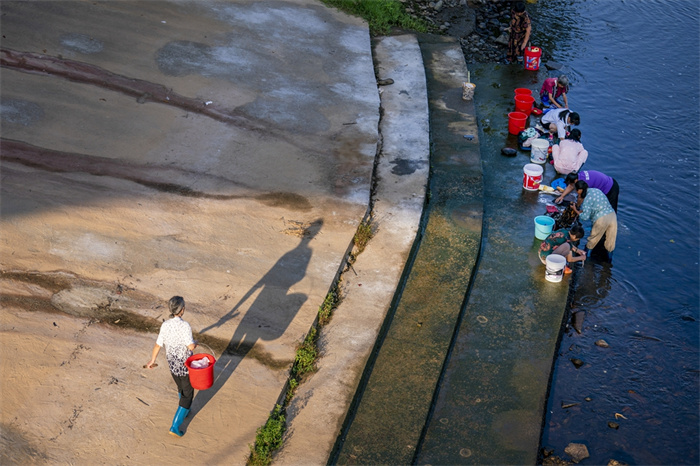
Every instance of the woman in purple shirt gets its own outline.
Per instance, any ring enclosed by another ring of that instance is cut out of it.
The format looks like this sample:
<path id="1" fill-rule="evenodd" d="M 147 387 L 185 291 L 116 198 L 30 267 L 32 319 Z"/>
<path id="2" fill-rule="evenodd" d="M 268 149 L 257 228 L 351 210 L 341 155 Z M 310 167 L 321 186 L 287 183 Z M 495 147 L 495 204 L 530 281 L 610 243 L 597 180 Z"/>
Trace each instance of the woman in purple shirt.
<path id="1" fill-rule="evenodd" d="M 567 175 L 565 181 L 566 187 L 564 191 L 555 201 L 557 204 L 562 202 L 565 196 L 574 190 L 575 184 L 578 180 L 582 180 L 586 182 L 589 187 L 598 189 L 605 194 L 614 210 L 617 213 L 619 190 L 619 185 L 615 179 L 604 174 L 604 173 L 592 170 L 585 170 L 578 173 L 572 172 Z"/>

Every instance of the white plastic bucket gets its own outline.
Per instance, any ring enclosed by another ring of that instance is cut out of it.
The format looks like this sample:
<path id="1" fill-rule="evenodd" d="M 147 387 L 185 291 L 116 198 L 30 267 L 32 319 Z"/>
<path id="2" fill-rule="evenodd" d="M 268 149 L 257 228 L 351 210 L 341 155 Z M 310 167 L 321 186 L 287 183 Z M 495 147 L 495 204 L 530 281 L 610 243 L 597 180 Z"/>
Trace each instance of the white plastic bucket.
<path id="1" fill-rule="evenodd" d="M 462 95 L 463 100 L 468 101 L 472 100 L 474 95 L 475 89 L 475 84 L 467 82 L 463 82 L 463 97 Z"/>
<path id="2" fill-rule="evenodd" d="M 552 282 L 561 282 L 563 277 L 564 271 L 566 264 L 566 258 L 560 255 L 551 253 L 546 259 L 545 280 Z"/>
<path id="3" fill-rule="evenodd" d="M 534 139 L 531 143 L 531 162 L 538 164 L 545 164 L 548 155 L 549 143 L 546 139 Z"/>
<path id="4" fill-rule="evenodd" d="M 527 190 L 534 191 L 539 190 L 539 186 L 542 180 L 543 168 L 542 166 L 535 164 L 526 164 L 523 168 L 523 188 Z"/>

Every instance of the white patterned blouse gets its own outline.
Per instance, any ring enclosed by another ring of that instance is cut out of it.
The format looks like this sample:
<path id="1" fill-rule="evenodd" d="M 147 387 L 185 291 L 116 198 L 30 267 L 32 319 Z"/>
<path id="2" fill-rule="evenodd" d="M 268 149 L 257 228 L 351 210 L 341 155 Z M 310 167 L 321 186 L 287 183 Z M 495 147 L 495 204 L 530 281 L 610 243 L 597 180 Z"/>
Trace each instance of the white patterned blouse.
<path id="1" fill-rule="evenodd" d="M 174 317 L 162 323 L 156 344 L 162 347 L 164 346 L 166 351 L 166 356 L 171 372 L 177 376 L 188 376 L 188 371 L 185 362 L 193 353 L 187 346 L 194 344 L 191 327 L 186 321 L 179 317 Z"/>

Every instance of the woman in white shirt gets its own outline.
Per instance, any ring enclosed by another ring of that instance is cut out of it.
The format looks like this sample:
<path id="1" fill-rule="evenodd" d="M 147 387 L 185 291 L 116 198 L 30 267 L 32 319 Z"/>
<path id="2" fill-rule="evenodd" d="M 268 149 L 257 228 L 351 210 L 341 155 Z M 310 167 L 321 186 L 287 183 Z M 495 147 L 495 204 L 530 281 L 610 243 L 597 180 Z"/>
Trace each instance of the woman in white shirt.
<path id="1" fill-rule="evenodd" d="M 188 370 L 185 363 L 197 345 L 194 341 L 190 325 L 182 319 L 185 309 L 185 300 L 179 296 L 174 296 L 169 301 L 170 319 L 163 323 L 152 352 L 152 357 L 146 367 L 150 369 L 154 366 L 157 357 L 162 346 L 166 348 L 166 358 L 173 378 L 177 386 L 180 397 L 178 410 L 176 411 L 170 431 L 171 434 L 180 437 L 184 434 L 178 429 L 189 412 L 194 395 L 194 390 L 190 383 Z"/>
<path id="2" fill-rule="evenodd" d="M 557 144 L 552 146 L 552 153 L 553 165 L 557 172 L 563 175 L 567 175 L 572 172 L 578 172 L 587 159 L 589 153 L 584 148 L 580 141 L 581 137 L 581 132 L 577 129 L 573 129 L 568 136 Z"/>
<path id="3" fill-rule="evenodd" d="M 580 117 L 578 113 L 572 112 L 566 108 L 561 108 L 548 111 L 542 116 L 541 121 L 542 126 L 551 133 L 557 135 L 559 139 L 564 139 L 569 126 L 576 126 L 580 124 Z"/>

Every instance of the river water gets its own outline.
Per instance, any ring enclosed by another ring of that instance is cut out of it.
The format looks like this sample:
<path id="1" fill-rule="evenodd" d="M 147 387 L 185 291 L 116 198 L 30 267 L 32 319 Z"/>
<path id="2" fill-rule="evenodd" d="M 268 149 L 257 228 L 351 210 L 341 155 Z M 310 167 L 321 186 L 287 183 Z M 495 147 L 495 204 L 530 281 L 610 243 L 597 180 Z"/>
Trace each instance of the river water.
<path id="1" fill-rule="evenodd" d="M 590 156 L 584 168 L 599 170 L 616 178 L 620 185 L 618 241 L 612 265 L 588 262 L 573 282 L 572 309 L 586 311 L 581 335 L 570 329 L 563 335 L 554 371 L 541 445 L 562 456 L 567 443 L 586 443 L 591 456 L 586 464 L 606 464 L 612 458 L 631 464 L 698 464 L 699 458 L 699 253 L 700 249 L 699 164 L 699 2 L 692 0 L 542 0 L 528 6 L 534 25 L 533 43 L 545 48 L 571 80 L 570 107 L 581 114 L 582 141 Z M 577 370 L 570 359 L 579 358 L 585 364 Z M 608 349 L 594 345 L 601 338 L 609 344 Z"/>

